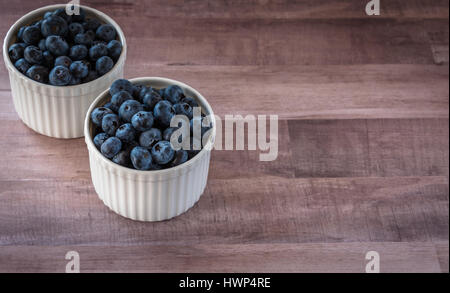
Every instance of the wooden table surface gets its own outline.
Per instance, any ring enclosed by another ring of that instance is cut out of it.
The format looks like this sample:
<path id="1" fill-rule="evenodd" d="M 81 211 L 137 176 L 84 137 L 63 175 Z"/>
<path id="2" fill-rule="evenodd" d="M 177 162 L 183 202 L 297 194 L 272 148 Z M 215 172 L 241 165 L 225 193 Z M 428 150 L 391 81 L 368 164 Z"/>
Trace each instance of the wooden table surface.
<path id="1" fill-rule="evenodd" d="M 128 220 L 110 211 L 98 198 L 91 183 L 87 150 L 83 139 L 59 140 L 36 134 L 22 123 L 14 110 L 7 71 L 3 64 L 0 68 L 0 272 L 65 272 L 64 254 L 73 249 L 80 253 L 82 271 L 113 272 L 364 272 L 366 251 L 375 250 L 380 254 L 382 272 L 449 272 L 449 4 L 447 0 L 399 0 L 381 1 L 381 16 L 368 17 L 364 12 L 366 1 L 354 0 L 289 0 L 213 1 L 141 0 L 91 1 L 81 3 L 101 10 L 114 18 L 124 30 L 129 45 L 125 77 L 162 76 L 184 81 L 203 93 L 219 116 L 227 114 L 279 114 L 279 156 L 275 162 L 259 162 L 257 151 L 213 151 L 207 187 L 199 202 L 186 213 L 170 221 L 145 223 Z M 53 1 L 0 1 L 0 32 L 3 37 L 19 16 Z"/>

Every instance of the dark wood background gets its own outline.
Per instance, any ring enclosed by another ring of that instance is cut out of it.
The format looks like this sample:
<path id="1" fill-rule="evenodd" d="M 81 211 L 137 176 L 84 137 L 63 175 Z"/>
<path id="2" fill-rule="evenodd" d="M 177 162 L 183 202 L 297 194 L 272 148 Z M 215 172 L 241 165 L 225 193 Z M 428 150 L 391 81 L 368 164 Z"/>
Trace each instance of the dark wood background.
<path id="1" fill-rule="evenodd" d="M 404 0 L 381 1 L 381 16 L 369 17 L 364 14 L 365 0 L 246 1 L 157 0 L 151 1 L 121 0 L 117 1 L 81 1 L 86 5 L 99 9 L 114 18 L 124 30 L 129 46 L 125 77 L 162 76 L 181 80 L 201 91 L 218 114 L 279 114 L 279 156 L 275 162 L 259 162 L 256 151 L 213 151 L 207 189 L 200 201 L 188 212 L 170 221 L 155 223 L 135 222 L 121 217 L 108 210 L 98 198 L 91 183 L 85 139 L 57 140 L 36 134 L 21 122 L 14 110 L 6 67 L 0 65 L 0 272 L 64 272 L 66 261 L 63 256 L 70 249 L 81 253 L 81 271 L 213 272 L 364 272 L 366 252 L 374 249 L 381 254 L 381 272 L 449 272 L 449 258 L 449 5 L 448 1 Z M 53 1 L 14 1 L 0 0 L 0 33 L 3 37 L 14 21 L 27 12 Z"/>

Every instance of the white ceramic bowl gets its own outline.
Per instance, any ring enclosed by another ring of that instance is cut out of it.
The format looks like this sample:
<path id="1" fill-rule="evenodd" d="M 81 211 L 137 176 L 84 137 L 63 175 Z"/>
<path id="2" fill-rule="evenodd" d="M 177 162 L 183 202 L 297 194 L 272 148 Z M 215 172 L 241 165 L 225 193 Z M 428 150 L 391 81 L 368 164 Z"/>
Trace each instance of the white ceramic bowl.
<path id="1" fill-rule="evenodd" d="M 116 22 L 106 15 L 99 11 L 85 6 L 81 6 L 85 11 L 87 17 L 94 17 L 115 27 L 123 47 L 121 55 L 115 65 L 109 72 L 97 79 L 87 83 L 71 86 L 55 86 L 37 82 L 27 77 L 15 68 L 8 55 L 8 48 L 15 42 L 17 33 L 21 26 L 27 25 L 40 18 L 48 11 L 64 8 L 64 4 L 47 6 L 33 11 L 20 18 L 9 30 L 4 40 L 3 47 L 3 54 L 4 62 L 8 70 L 13 100 L 16 111 L 21 119 L 28 127 L 41 134 L 57 138 L 74 138 L 83 136 L 83 123 L 87 110 L 94 99 L 115 80 L 123 77 L 123 71 L 127 48 L 124 34 Z"/>
<path id="2" fill-rule="evenodd" d="M 142 171 L 124 167 L 117 164 L 104 157 L 93 143 L 93 126 L 90 120 L 90 115 L 94 108 L 104 105 L 110 99 L 109 90 L 106 90 L 93 102 L 88 111 L 85 120 L 85 140 L 88 148 L 92 181 L 99 198 L 113 211 L 123 216 L 134 220 L 147 221 L 159 221 L 169 219 L 181 214 L 189 209 L 198 201 L 206 186 L 210 159 L 210 151 L 214 143 L 216 128 L 215 120 L 213 119 L 212 131 L 204 147 L 195 157 L 180 165 L 169 169 L 146 171 Z M 149 85 L 155 88 L 162 88 L 171 85 L 178 85 L 184 90 L 185 94 L 196 99 L 205 114 L 214 115 L 212 109 L 204 97 L 193 88 L 183 83 L 170 79 L 155 77 L 130 79 L 131 83 Z"/>

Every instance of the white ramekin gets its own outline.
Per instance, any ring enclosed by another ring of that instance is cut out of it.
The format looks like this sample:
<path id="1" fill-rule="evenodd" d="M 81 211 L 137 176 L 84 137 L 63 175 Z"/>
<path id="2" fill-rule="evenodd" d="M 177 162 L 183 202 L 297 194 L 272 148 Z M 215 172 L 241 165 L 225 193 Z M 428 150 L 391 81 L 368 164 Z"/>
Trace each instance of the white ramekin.
<path id="1" fill-rule="evenodd" d="M 117 23 L 102 12 L 85 6 L 80 6 L 85 10 L 87 17 L 94 17 L 115 27 L 123 47 L 121 55 L 112 69 L 108 73 L 93 81 L 75 86 L 55 86 L 37 82 L 27 77 L 15 68 L 8 55 L 8 48 L 15 42 L 17 33 L 20 27 L 29 24 L 43 16 L 45 12 L 66 7 L 63 4 L 42 7 L 27 14 L 18 20 L 9 30 L 4 40 L 3 47 L 3 54 L 4 62 L 8 70 L 13 100 L 16 111 L 21 119 L 28 127 L 41 134 L 57 138 L 74 138 L 83 136 L 83 123 L 87 110 L 94 99 L 115 80 L 123 77 L 123 71 L 127 49 L 125 37 L 121 29 Z"/>
<path id="2" fill-rule="evenodd" d="M 134 220 L 145 221 L 159 221 L 169 219 L 179 215 L 191 208 L 199 199 L 205 188 L 207 181 L 210 158 L 210 151 L 214 143 L 216 128 L 215 120 L 212 118 L 212 131 L 204 147 L 195 157 L 180 165 L 169 169 L 146 171 L 135 170 L 118 165 L 103 156 L 93 143 L 92 134 L 93 129 L 90 114 L 94 108 L 104 105 L 110 97 L 107 89 L 92 103 L 86 115 L 85 122 L 85 139 L 88 149 L 92 181 L 99 198 L 113 211 L 123 216 Z M 155 77 L 130 79 L 133 84 L 143 84 L 158 88 L 166 87 L 170 85 L 179 85 L 187 95 L 196 99 L 206 115 L 214 116 L 212 109 L 205 98 L 193 88 L 183 83 L 170 79 Z"/>

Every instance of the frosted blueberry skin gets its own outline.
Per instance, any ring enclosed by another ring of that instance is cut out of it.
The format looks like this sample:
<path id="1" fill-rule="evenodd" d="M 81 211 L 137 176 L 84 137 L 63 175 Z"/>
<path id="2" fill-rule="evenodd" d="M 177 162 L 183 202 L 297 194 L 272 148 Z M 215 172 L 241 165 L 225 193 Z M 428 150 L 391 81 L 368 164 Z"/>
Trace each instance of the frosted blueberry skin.
<path id="1" fill-rule="evenodd" d="M 162 99 L 158 92 L 151 90 L 150 91 L 145 93 L 142 100 L 143 104 L 147 105 L 148 109 L 153 111 L 156 104 L 163 100 Z"/>
<path id="2" fill-rule="evenodd" d="M 114 136 L 116 132 L 120 125 L 119 118 L 116 114 L 107 114 L 103 116 L 101 127 L 102 125 L 102 130 L 106 133 L 111 136 Z"/>
<path id="3" fill-rule="evenodd" d="M 105 133 L 100 133 L 96 135 L 93 140 L 95 146 L 99 149 L 100 149 L 102 144 L 103 144 L 105 140 L 109 138 L 109 136 Z"/>
<path id="4" fill-rule="evenodd" d="M 57 86 L 61 86 L 68 85 L 72 78 L 70 71 L 67 67 L 59 65 L 53 68 L 49 75 L 49 80 L 50 84 Z"/>
<path id="5" fill-rule="evenodd" d="M 22 43 L 18 43 L 11 45 L 8 50 L 8 53 L 10 58 L 12 62 L 15 62 L 24 57 L 24 51 L 26 47 L 26 44 Z"/>
<path id="6" fill-rule="evenodd" d="M 145 131 L 151 129 L 154 123 L 153 113 L 145 111 L 141 111 L 134 114 L 131 120 L 132 124 L 132 125 L 136 130 L 141 131 Z"/>
<path id="7" fill-rule="evenodd" d="M 133 98 L 131 94 L 129 92 L 125 91 L 119 91 L 113 95 L 111 99 L 111 103 L 115 105 L 116 107 L 120 107 L 125 101 L 129 100 L 133 100 Z"/>
<path id="8" fill-rule="evenodd" d="M 177 85 L 173 85 L 169 86 L 165 89 L 163 94 L 163 98 L 174 104 L 178 103 L 184 96 L 183 90 Z"/>
<path id="9" fill-rule="evenodd" d="M 26 75 L 27 76 L 31 79 L 32 79 L 38 82 L 45 83 L 47 82 L 49 73 L 47 67 L 46 67 L 39 65 L 33 65 L 27 70 Z"/>
<path id="10" fill-rule="evenodd" d="M 65 66 L 65 67 L 69 68 L 72 62 L 72 60 L 67 56 L 60 56 L 55 59 L 54 64 L 55 68 L 57 66 Z"/>
<path id="11" fill-rule="evenodd" d="M 153 160 L 157 163 L 161 165 L 163 165 L 167 164 L 172 161 L 173 157 L 174 159 L 175 152 L 171 146 L 170 142 L 166 141 L 159 141 L 159 142 L 155 144 L 152 148 L 151 153 Z"/>
<path id="12" fill-rule="evenodd" d="M 165 100 L 162 100 L 155 105 L 153 112 L 155 119 L 160 125 L 164 127 L 168 127 L 170 126 L 170 122 L 173 117 L 175 114 L 175 112 L 172 105 L 169 101 Z"/>
<path id="13" fill-rule="evenodd" d="M 118 154 L 122 147 L 122 143 L 121 140 L 116 137 L 109 137 L 109 138 L 105 140 L 101 146 L 101 153 L 106 157 L 111 159 L 112 158 L 117 154 Z"/>
<path id="14" fill-rule="evenodd" d="M 115 133 L 115 136 L 121 140 L 123 142 L 129 143 L 135 140 L 136 132 L 134 128 L 132 127 L 130 123 L 125 123 L 118 127 Z"/>
<path id="15" fill-rule="evenodd" d="M 148 130 L 141 133 L 139 137 L 139 145 L 146 148 L 150 149 L 154 146 L 153 145 L 162 140 L 162 136 L 161 131 L 157 128 L 152 128 Z"/>
<path id="16" fill-rule="evenodd" d="M 113 114 L 114 112 L 108 108 L 104 107 L 100 107 L 94 109 L 91 114 L 91 120 L 95 125 L 100 126 L 102 125 L 102 121 L 104 116 L 107 114 Z"/>
<path id="17" fill-rule="evenodd" d="M 31 64 L 35 64 L 40 65 L 43 61 L 43 54 L 41 50 L 37 47 L 32 45 L 28 46 L 27 46 L 24 51 L 24 57 L 27 62 Z"/>
<path id="18" fill-rule="evenodd" d="M 144 109 L 142 104 L 135 100 L 128 100 L 124 102 L 123 102 L 119 109 L 119 116 L 123 121 L 127 122 L 131 122 L 131 119 L 135 113 L 145 110 Z"/>
<path id="19" fill-rule="evenodd" d="M 25 74 L 27 71 L 31 66 L 24 58 L 20 58 L 22 59 L 17 60 L 14 65 L 21 73 Z"/>
<path id="20" fill-rule="evenodd" d="M 95 66 L 96 71 L 101 75 L 103 75 L 110 71 L 113 67 L 114 66 L 114 62 L 110 57 L 106 56 L 102 56 L 96 61 Z"/>
<path id="21" fill-rule="evenodd" d="M 129 81 L 125 79 L 116 79 L 112 84 L 109 91 L 111 96 L 120 91 L 126 91 L 130 93 L 131 95 L 133 92 L 134 88 L 133 84 Z"/>
<path id="22" fill-rule="evenodd" d="M 149 151 L 145 148 L 138 146 L 133 148 L 130 154 L 131 162 L 135 169 L 140 170 L 148 170 L 151 168 L 152 164 L 152 156 Z"/>
<path id="23" fill-rule="evenodd" d="M 50 35 L 59 36 L 64 36 L 68 33 L 68 28 L 67 21 L 61 17 L 57 15 L 51 15 L 43 20 L 40 27 L 41 34 L 45 37 L 52 36 Z"/>

